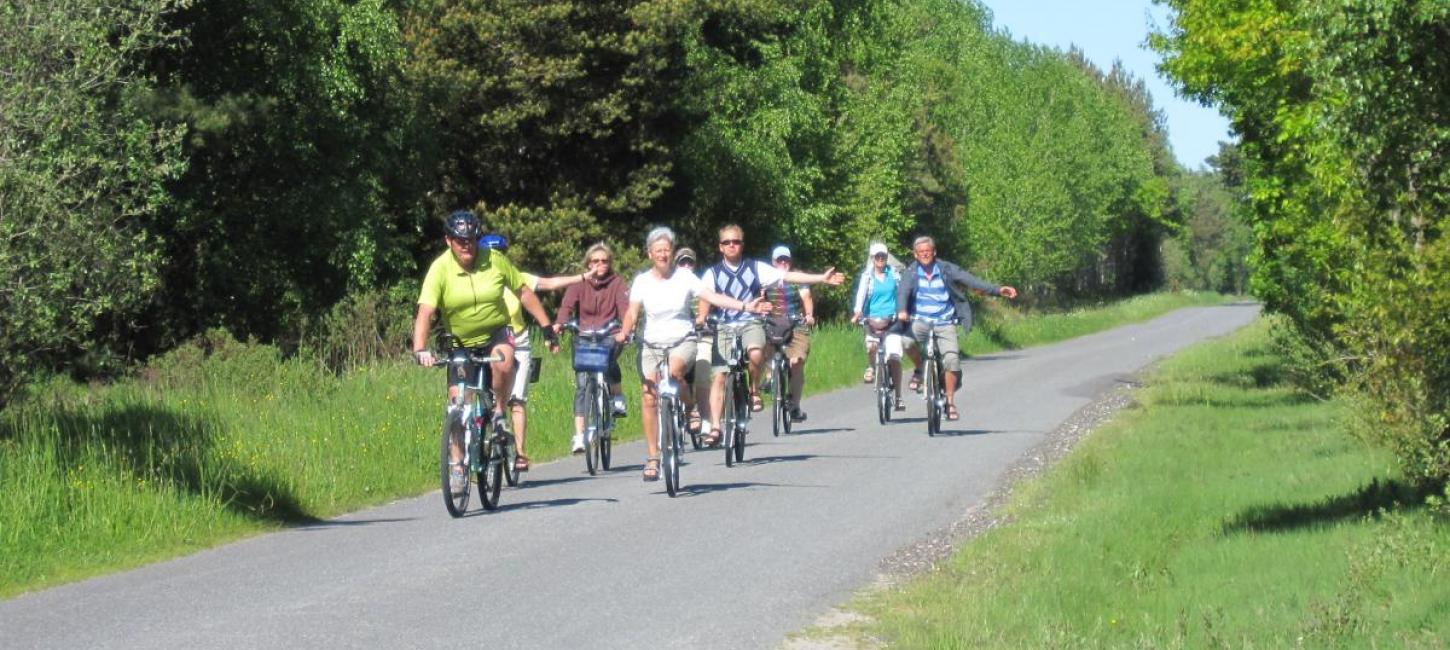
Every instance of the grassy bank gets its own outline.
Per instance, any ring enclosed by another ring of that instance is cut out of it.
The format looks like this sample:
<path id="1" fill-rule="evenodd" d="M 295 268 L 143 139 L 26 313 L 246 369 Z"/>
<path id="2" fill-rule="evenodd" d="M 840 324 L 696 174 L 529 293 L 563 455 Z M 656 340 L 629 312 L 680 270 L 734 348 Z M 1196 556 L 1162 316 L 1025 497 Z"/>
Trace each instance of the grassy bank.
<path id="1" fill-rule="evenodd" d="M 1263 322 L 1230 339 L 1202 345 L 1171 359 L 1138 395 L 1141 404 L 1086 440 L 1049 474 L 1019 488 L 1005 510 L 1010 523 L 991 530 L 961 548 L 944 568 L 901 588 L 868 597 L 859 609 L 875 620 L 859 632 L 904 647 L 1137 647 L 1158 648 L 1405 647 L 1442 648 L 1450 642 L 1450 522 L 1423 505 L 1426 497 L 1398 483 L 1391 458 L 1350 438 L 1342 428 L 1342 405 L 1309 400 L 1281 383 L 1280 361 L 1271 354 Z"/>
<path id="2" fill-rule="evenodd" d="M 377 366 L 336 378 L 305 359 L 284 359 L 271 347 L 214 340 L 176 350 L 132 379 L 109 386 L 82 386 L 60 381 L 35 388 L 32 399 L 0 413 L 0 597 L 169 557 L 248 535 L 436 489 L 438 429 L 441 419 L 442 372 L 403 365 Z M 1223 300 L 1207 294 L 1159 294 L 1072 313 L 1013 318 L 996 311 L 963 344 L 976 352 L 1042 343 L 1155 316 L 1178 307 Z M 571 424 L 572 379 L 566 353 L 546 357 L 541 380 L 531 391 L 529 453 L 536 462 L 567 455 Z M 837 324 L 818 329 L 809 366 L 808 393 L 858 383 L 864 360 L 857 329 Z M 637 411 L 638 389 L 631 350 L 624 358 L 626 392 Z M 637 416 L 621 421 L 625 438 L 639 437 Z"/>

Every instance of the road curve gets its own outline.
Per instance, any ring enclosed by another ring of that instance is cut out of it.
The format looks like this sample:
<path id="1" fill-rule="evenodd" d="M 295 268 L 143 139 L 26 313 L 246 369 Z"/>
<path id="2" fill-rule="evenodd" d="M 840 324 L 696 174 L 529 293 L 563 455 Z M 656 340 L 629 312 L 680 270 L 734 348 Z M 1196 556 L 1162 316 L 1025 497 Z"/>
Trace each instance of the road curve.
<path id="1" fill-rule="evenodd" d="M 883 557 L 953 521 L 985 498 L 1003 471 L 1073 412 L 1148 363 L 1192 343 L 1227 333 L 1252 321 L 1259 312 L 1254 304 L 1181 309 L 1158 319 L 1049 346 L 977 357 L 967 362 L 961 421 L 944 423 L 945 436 L 927 437 L 920 399 L 909 399 L 904 421 L 879 427 L 867 387 L 849 388 L 805 400 L 810 419 L 794 435 L 771 438 L 768 419 L 756 418 L 745 464 L 726 469 L 721 451 L 689 452 L 681 474 L 687 493 L 671 500 L 660 482 L 643 484 L 638 476 L 644 448 L 638 443 L 616 448 L 617 471 L 591 479 L 577 457 L 535 467 L 520 489 L 505 489 L 499 512 L 450 520 L 437 493 L 255 538 L 144 568 L 0 601 L 0 648 L 138 648 L 375 647 L 634 648 L 651 643 L 668 648 L 770 648 L 873 579 Z"/>

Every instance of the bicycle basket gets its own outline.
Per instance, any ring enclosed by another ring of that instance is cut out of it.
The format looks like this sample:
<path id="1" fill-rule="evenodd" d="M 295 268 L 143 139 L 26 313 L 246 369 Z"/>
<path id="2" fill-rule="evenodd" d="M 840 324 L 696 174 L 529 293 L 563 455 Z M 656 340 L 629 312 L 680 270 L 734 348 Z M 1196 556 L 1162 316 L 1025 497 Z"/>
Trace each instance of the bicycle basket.
<path id="1" fill-rule="evenodd" d="M 574 369 L 578 372 L 606 372 L 612 352 L 612 345 L 582 341 L 576 341 L 573 360 Z"/>

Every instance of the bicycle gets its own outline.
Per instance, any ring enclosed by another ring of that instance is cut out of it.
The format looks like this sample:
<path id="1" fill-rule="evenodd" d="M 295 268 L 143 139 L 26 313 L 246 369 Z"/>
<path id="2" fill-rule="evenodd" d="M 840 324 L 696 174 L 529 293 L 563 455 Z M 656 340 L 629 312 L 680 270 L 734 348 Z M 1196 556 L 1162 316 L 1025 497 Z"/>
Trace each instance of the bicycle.
<path id="1" fill-rule="evenodd" d="M 682 387 L 670 374 L 668 351 L 696 334 L 692 333 L 683 339 L 664 345 L 653 345 L 640 340 L 641 352 L 646 348 L 664 353 L 656 370 L 657 447 L 661 455 L 659 468 L 665 479 L 667 494 L 671 497 L 677 496 L 680 486 L 680 469 L 683 450 L 683 432 L 687 429 L 685 409 L 679 394 Z"/>
<path id="2" fill-rule="evenodd" d="M 792 316 L 789 320 L 791 327 L 780 336 L 775 336 L 767 325 L 768 341 L 773 349 L 769 370 L 769 375 L 774 394 L 772 411 L 773 417 L 773 436 L 779 436 L 783 430 L 787 434 L 791 432 L 792 420 L 790 410 L 795 398 L 790 391 L 790 364 L 785 352 L 785 348 L 791 340 L 795 327 L 799 327 L 804 320 L 797 316 Z"/>
<path id="3" fill-rule="evenodd" d="M 742 462 L 744 455 L 744 441 L 750 418 L 750 395 L 748 375 L 746 368 L 746 353 L 740 333 L 745 327 L 754 324 L 754 320 L 716 324 L 717 337 L 716 344 L 718 351 L 720 342 L 720 334 L 733 334 L 730 348 L 723 357 L 728 368 L 724 399 L 719 419 L 724 438 L 727 468 L 733 466 L 735 462 Z"/>
<path id="4" fill-rule="evenodd" d="M 878 334 L 872 331 L 872 327 L 869 321 L 863 320 L 862 325 L 867 337 L 875 339 L 876 343 L 873 361 L 874 380 L 879 423 L 884 425 L 890 422 L 895 400 L 895 385 L 890 366 L 890 360 L 887 354 L 885 342 L 887 337 L 892 335 L 889 330 L 884 330 Z"/>
<path id="5" fill-rule="evenodd" d="M 491 349 L 442 346 L 451 348 L 447 357 L 434 363 L 434 367 L 448 367 L 449 380 L 456 388 L 456 397 L 451 398 L 445 412 L 440 454 L 441 480 L 445 505 L 450 515 L 456 518 L 464 515 L 467 510 L 471 487 L 476 481 L 482 507 L 489 511 L 497 509 L 506 466 L 512 468 L 518 458 L 513 435 L 507 424 L 507 418 L 495 413 L 495 397 L 491 388 L 491 363 L 502 361 L 502 356 L 493 355 Z M 461 493 L 452 490 L 451 469 L 459 464 L 463 467 L 464 485 Z M 453 460 L 455 446 L 462 457 L 457 461 Z M 485 426 L 485 418 L 491 415 L 491 420 Z"/>
<path id="6" fill-rule="evenodd" d="M 927 420 L 929 437 L 941 432 L 941 421 L 942 413 L 945 408 L 945 392 L 943 363 L 937 341 L 934 325 L 948 324 L 955 328 L 959 321 L 955 318 L 943 323 L 917 318 L 912 320 L 922 322 L 928 325 L 925 347 L 922 354 L 925 367 L 924 384 L 924 394 L 927 404 Z"/>
<path id="7" fill-rule="evenodd" d="M 562 326 L 576 333 L 573 367 L 586 383 L 585 394 L 587 398 L 584 433 L 586 469 L 591 476 L 596 475 L 597 470 L 609 471 L 612 454 L 612 434 L 614 427 L 614 412 L 605 375 L 614 347 L 613 333 L 620 327 L 618 320 L 610 320 L 604 327 L 593 330 L 581 330 L 575 321 Z"/>

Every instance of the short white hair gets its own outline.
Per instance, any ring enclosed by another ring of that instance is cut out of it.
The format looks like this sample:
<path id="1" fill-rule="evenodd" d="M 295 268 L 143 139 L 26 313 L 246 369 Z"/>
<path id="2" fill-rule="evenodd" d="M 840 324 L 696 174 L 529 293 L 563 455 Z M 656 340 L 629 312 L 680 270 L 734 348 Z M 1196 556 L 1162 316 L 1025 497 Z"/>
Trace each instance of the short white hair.
<path id="1" fill-rule="evenodd" d="M 933 238 L 929 236 L 919 236 L 914 241 L 912 245 L 912 251 L 923 243 L 930 244 L 934 251 L 937 247 Z"/>
<path id="2" fill-rule="evenodd" d="M 650 230 L 646 238 L 646 252 L 650 249 L 657 240 L 664 239 L 668 239 L 673 249 L 675 242 L 675 233 L 669 228 L 664 226 L 660 226 Z"/>

